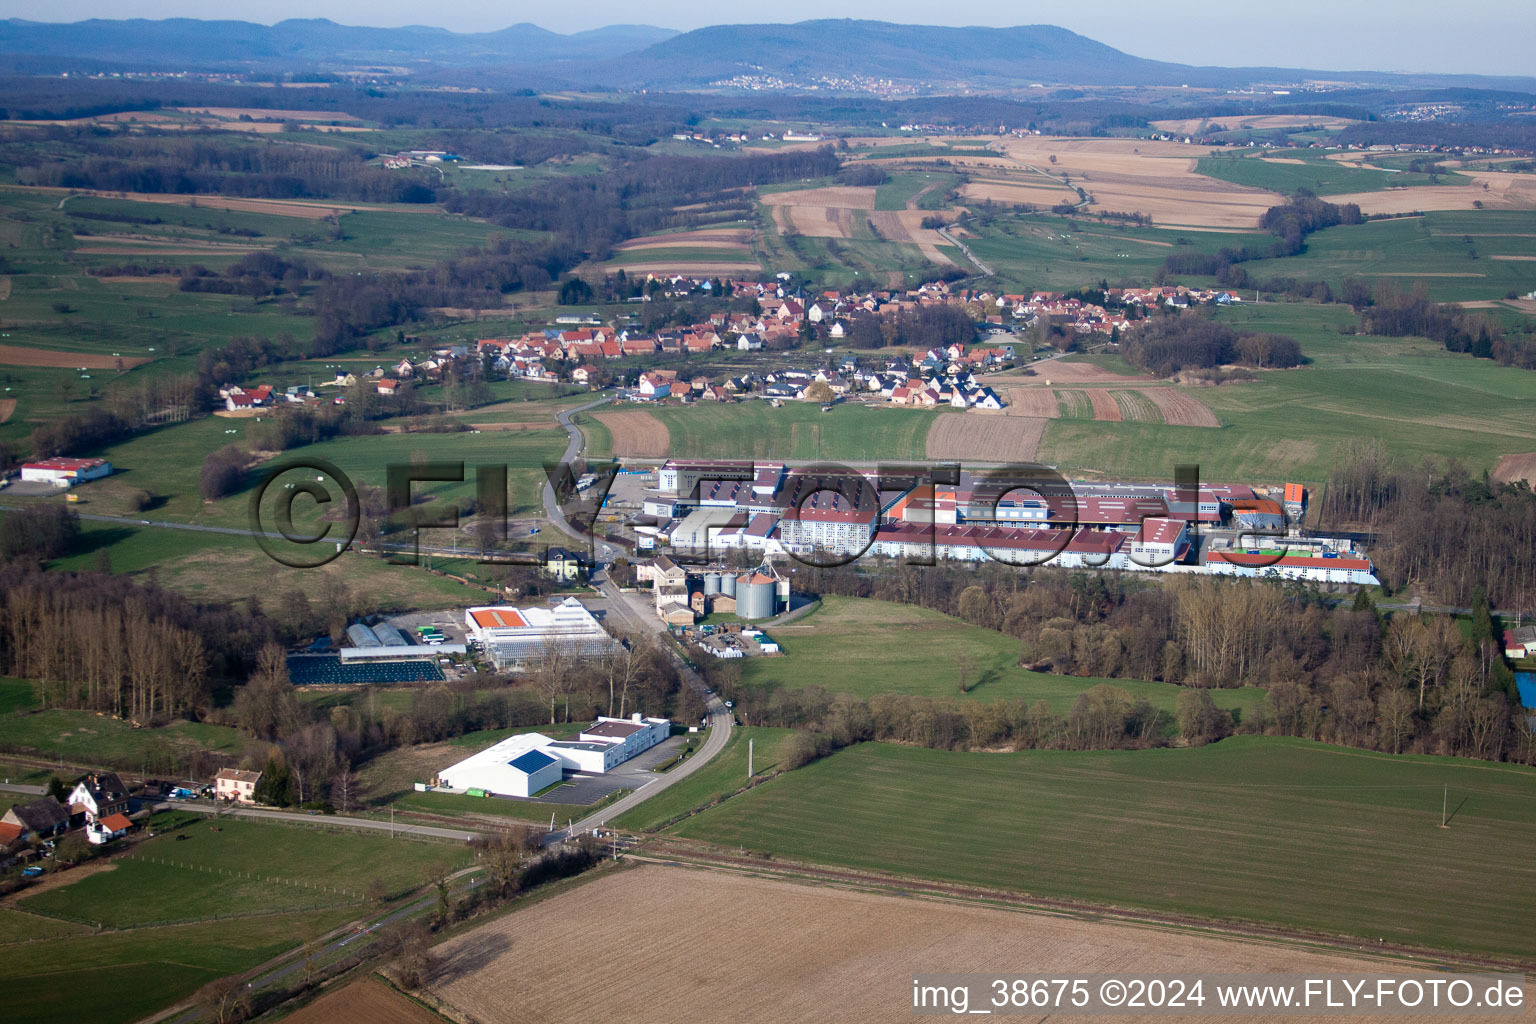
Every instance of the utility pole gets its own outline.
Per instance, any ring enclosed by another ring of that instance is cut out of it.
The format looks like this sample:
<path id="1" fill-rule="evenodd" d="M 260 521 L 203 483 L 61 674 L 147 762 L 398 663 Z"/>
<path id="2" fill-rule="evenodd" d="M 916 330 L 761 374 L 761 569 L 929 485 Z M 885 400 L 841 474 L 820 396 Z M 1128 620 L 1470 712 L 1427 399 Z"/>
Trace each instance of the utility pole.
<path id="1" fill-rule="evenodd" d="M 1448 820 L 1447 816 L 1448 802 L 1448 784 L 1446 784 L 1443 792 L 1442 815 L 1442 821 L 1441 828 L 1448 828 Z"/>
<path id="2" fill-rule="evenodd" d="M 754 746 L 755 740 L 749 737 L 749 747 L 748 774 L 749 780 L 754 774 L 753 764 L 754 754 Z"/>
<path id="3" fill-rule="evenodd" d="M 391 803 L 390 808 L 391 819 L 390 817 L 390 835 L 392 839 L 395 833 L 394 818 L 394 805 Z"/>

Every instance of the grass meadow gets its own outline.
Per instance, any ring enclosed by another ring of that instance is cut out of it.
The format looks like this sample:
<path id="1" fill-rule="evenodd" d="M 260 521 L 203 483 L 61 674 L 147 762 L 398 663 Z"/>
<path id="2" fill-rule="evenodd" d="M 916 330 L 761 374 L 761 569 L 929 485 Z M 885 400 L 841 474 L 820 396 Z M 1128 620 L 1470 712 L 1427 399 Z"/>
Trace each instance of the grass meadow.
<path id="1" fill-rule="evenodd" d="M 1100 683 L 1110 683 L 1172 715 L 1180 686 L 1132 679 L 1098 679 L 1029 671 L 1017 666 L 1019 642 L 1004 635 L 934 611 L 890 602 L 826 595 L 820 609 L 804 619 L 770 630 L 784 652 L 781 656 L 745 659 L 742 663 L 744 685 L 792 688 L 815 684 L 835 693 L 848 693 L 863 698 L 892 693 L 960 698 L 961 662 L 964 658 L 968 688 L 963 699 L 987 702 L 1019 700 L 1031 704 L 1044 699 L 1056 713 L 1066 713 L 1081 692 Z M 1242 714 L 1255 708 L 1264 696 L 1257 687 L 1209 691 L 1218 706 Z"/>
<path id="2" fill-rule="evenodd" d="M 816 404 L 791 402 L 776 410 L 761 400 L 728 405 L 701 403 L 686 407 L 663 407 L 652 411 L 669 429 L 672 455 L 680 457 L 765 458 L 858 461 L 924 458 L 927 431 L 937 413 L 926 410 L 839 405 L 824 414 Z"/>
<path id="3" fill-rule="evenodd" d="M 636 830 L 651 830 L 688 811 L 707 805 L 736 791 L 748 783 L 748 746 L 752 745 L 752 766 L 755 778 L 766 776 L 778 768 L 784 743 L 793 730 L 767 727 L 735 727 L 725 749 L 704 767 L 612 821 L 617 828 Z"/>
<path id="4" fill-rule="evenodd" d="M 791 859 L 1166 912 L 1246 921 L 1479 953 L 1531 956 L 1536 950 L 1536 923 L 1522 894 L 1536 884 L 1536 865 L 1527 854 L 1536 838 L 1536 772 L 1527 768 L 1458 759 L 1383 755 L 1283 738 L 1239 737 L 1201 748 L 1102 752 L 952 753 L 879 744 L 862 744 L 780 777 L 674 826 L 680 836 Z M 1450 792 L 1451 827 L 1440 829 L 1442 786 Z"/>
<path id="5" fill-rule="evenodd" d="M 78 1020 L 81 1013 L 115 1024 L 141 1019 L 218 977 L 255 966 L 365 911 L 363 892 L 375 877 L 391 893 L 415 888 L 468 863 L 468 851 L 459 846 L 389 838 L 352 831 L 225 819 L 216 832 L 200 818 L 178 831 L 166 832 L 137 846 L 132 857 L 115 859 L 105 870 L 81 873 L 77 881 L 28 897 L 2 911 L 6 937 L 0 940 L 0 982 L 14 1019 L 45 1024 Z M 90 935 L 80 921 L 103 927 Z M 61 984 L 68 984 L 69 998 L 61 998 Z"/>
<path id="6" fill-rule="evenodd" d="M 1452 172 L 1441 174 L 1432 182 L 1429 173 L 1349 167 L 1339 161 L 1325 159 L 1321 153 L 1287 149 L 1274 154 L 1282 159 L 1301 162 L 1275 163 L 1262 159 L 1251 151 L 1236 151 L 1229 155 L 1199 158 L 1196 165 L 1197 173 L 1224 181 L 1290 195 L 1301 189 L 1307 189 L 1320 196 L 1382 190 L 1390 188 L 1435 184 L 1471 184 L 1468 176 Z"/>

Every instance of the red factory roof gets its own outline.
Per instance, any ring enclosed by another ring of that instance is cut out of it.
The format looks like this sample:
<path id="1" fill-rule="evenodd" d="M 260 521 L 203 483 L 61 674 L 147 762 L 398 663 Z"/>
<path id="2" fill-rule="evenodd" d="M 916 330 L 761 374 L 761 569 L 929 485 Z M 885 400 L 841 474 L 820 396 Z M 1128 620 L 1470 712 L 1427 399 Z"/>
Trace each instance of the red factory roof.
<path id="1" fill-rule="evenodd" d="M 93 458 L 80 458 L 53 457 L 23 464 L 23 469 L 41 469 L 65 471 L 78 471 L 84 469 L 99 467 L 104 464 L 104 460 Z"/>
<path id="2" fill-rule="evenodd" d="M 1209 554 L 1209 560 L 1226 562 L 1236 565 L 1263 568 L 1278 566 L 1305 568 L 1324 568 L 1357 571 L 1369 571 L 1371 567 L 1367 559 L 1355 557 L 1325 557 L 1288 554 L 1277 558 L 1275 554 L 1248 554 L 1244 552 L 1214 551 Z"/>
<path id="3" fill-rule="evenodd" d="M 527 620 L 514 608 L 486 608 L 472 611 L 471 616 L 477 625 L 483 628 L 518 628 L 528 626 Z"/>
<path id="4" fill-rule="evenodd" d="M 1143 543 L 1152 544 L 1173 544 L 1186 525 L 1184 521 L 1180 520 L 1164 518 L 1149 518 L 1143 521 L 1140 539 Z"/>

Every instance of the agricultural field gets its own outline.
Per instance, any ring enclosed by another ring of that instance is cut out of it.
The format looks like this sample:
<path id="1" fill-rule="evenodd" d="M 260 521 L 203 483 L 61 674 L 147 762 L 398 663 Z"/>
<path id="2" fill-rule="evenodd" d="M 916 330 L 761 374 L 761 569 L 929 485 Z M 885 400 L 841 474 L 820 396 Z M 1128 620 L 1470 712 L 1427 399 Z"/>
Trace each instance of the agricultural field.
<path id="1" fill-rule="evenodd" d="M 967 246 L 992 269 L 1008 291 L 1070 290 L 1107 280 L 1112 284 L 1143 286 L 1151 282 L 1170 254 L 1191 252 L 1214 253 L 1226 246 L 1271 245 L 1272 239 L 1253 230 L 1239 232 L 1139 227 L 1085 216 L 1069 217 L 1040 213 L 1006 214 L 966 222 Z M 1180 277 L 1180 283 L 1197 285 L 1200 279 Z M 1137 212 L 1134 208 L 1114 207 L 1125 212 Z"/>
<path id="2" fill-rule="evenodd" d="M 657 829 L 678 816 L 728 796 L 748 783 L 748 747 L 751 740 L 753 777 L 761 778 L 771 774 L 780 767 L 782 745 L 793 731 L 788 729 L 744 726 L 733 729 L 726 748 L 709 763 L 670 787 L 616 818 L 611 823 L 618 828 L 642 831 Z"/>
<path id="3" fill-rule="evenodd" d="M 1526 294 L 1536 288 L 1536 264 L 1529 257 L 1536 256 L 1536 211 L 1482 210 L 1429 212 L 1423 215 L 1330 228 L 1309 236 L 1303 254 L 1249 265 L 1260 276 L 1284 276 L 1327 280 L 1336 288 L 1347 277 L 1361 278 L 1373 284 L 1394 283 L 1406 291 L 1422 282 L 1432 300 L 1443 302 L 1500 300 L 1510 293 Z M 1536 189 L 1536 176 L 1530 183 Z"/>
<path id="4" fill-rule="evenodd" d="M 1103 682 L 1124 689 L 1133 700 L 1144 697 L 1156 708 L 1171 713 L 1181 688 L 1176 685 L 1130 679 L 1095 679 L 1029 671 L 1018 666 L 1019 644 L 1013 638 L 928 609 L 868 599 L 826 596 L 820 609 L 805 618 L 771 629 L 784 654 L 778 657 L 745 659 L 741 664 L 744 687 L 798 688 L 811 685 L 864 698 L 891 693 L 960 698 L 962 674 L 967 686 L 962 698 L 981 702 L 1045 700 L 1055 713 L 1066 713 L 1081 692 Z M 1218 706 L 1233 711 L 1237 719 L 1256 708 L 1265 695 L 1256 687 L 1209 691 Z"/>
<path id="5" fill-rule="evenodd" d="M 670 440 L 670 454 L 677 457 L 706 458 L 828 460 L 852 462 L 925 457 L 928 430 L 938 413 L 926 410 L 837 404 L 824 414 L 816 404 L 791 402 L 776 410 L 765 401 L 749 401 L 736 404 L 697 403 L 687 407 L 661 407 L 650 413 L 664 424 Z"/>
<path id="6" fill-rule="evenodd" d="M 626 458 L 664 458 L 670 453 L 671 444 L 667 426 L 649 410 L 627 410 L 614 412 L 599 412 L 590 414 L 607 434 L 606 438 L 594 435 L 589 442 L 590 453 L 595 457 L 610 455 Z"/>
<path id="7" fill-rule="evenodd" d="M 83 1006 L 102 1021 L 126 1024 L 187 996 L 212 979 L 255 966 L 366 911 L 363 891 L 375 880 L 389 894 L 416 888 L 469 862 L 468 850 L 456 845 L 400 840 L 357 832 L 224 819 L 215 832 L 201 816 L 137 846 L 132 855 L 65 876 L 60 886 L 10 899 L 0 912 L 34 940 L 0 946 L 0 984 L 17 1019 L 49 1024 L 77 1020 Z M 57 981 L 63 972 L 73 980 L 69 999 L 61 999 Z M 172 815 L 155 819 L 162 829 L 173 826 Z M 87 935 L 81 922 L 105 928 Z"/>
<path id="8" fill-rule="evenodd" d="M 1201 158 L 1196 165 L 1197 173 L 1211 178 L 1288 195 L 1304 188 L 1324 197 L 1394 188 L 1407 188 L 1422 185 L 1471 185 L 1472 178 L 1455 172 L 1437 175 L 1380 169 L 1370 166 L 1350 166 L 1313 151 L 1280 150 L 1276 151 L 1230 151 L 1220 156 Z M 1299 159 L 1295 154 L 1299 152 L 1307 154 Z"/>
<path id="9" fill-rule="evenodd" d="M 1045 419 L 1018 416 L 988 415 L 972 412 L 951 412 L 941 414 L 929 429 L 926 445 L 926 454 L 929 459 L 1007 462 L 1033 462 L 1045 427 Z"/>
<path id="10" fill-rule="evenodd" d="M 225 818 L 213 830 L 210 820 L 199 816 L 189 824 L 136 845 L 130 855 L 112 859 L 103 871 L 81 872 L 82 879 L 21 898 L 19 909 L 58 919 L 114 929 L 160 925 L 224 916 L 246 916 L 361 904 L 374 883 L 393 898 L 471 863 L 470 851 L 456 844 L 399 839 L 355 829 L 298 826 Z"/>
<path id="11" fill-rule="evenodd" d="M 441 1024 L 442 1018 L 405 995 L 390 987 L 377 977 L 369 976 L 333 990 L 283 1018 L 289 1024 Z"/>
<path id="12" fill-rule="evenodd" d="M 190 995 L 211 980 L 253 967 L 293 948 L 307 933 L 321 934 L 356 916 L 355 908 L 334 908 L 209 922 L 106 932 L 94 935 L 68 934 L 0 946 L 0 986 L 4 986 L 8 1015 L 36 1024 L 74 1024 L 84 1013 L 104 1024 L 130 1024 Z M 69 978 L 68 998 L 60 998 L 60 977 Z"/>
<path id="13" fill-rule="evenodd" d="M 709 964 L 730 963 L 731 997 L 711 1012 L 711 1019 L 736 1024 L 791 1020 L 897 1022 L 913 1018 L 910 976 L 927 972 L 1018 972 L 1021 963 L 1046 976 L 1070 976 L 1087 962 L 1138 975 L 1230 971 L 1296 971 L 1320 976 L 1381 970 L 1376 961 L 1241 938 L 1037 913 L 956 900 L 927 900 L 824 883 L 812 885 L 773 875 L 771 863 L 751 873 L 650 863 L 599 878 L 453 938 L 436 948 L 444 968 L 429 990 L 459 1014 L 489 1024 L 535 1019 L 560 1024 L 633 1015 L 634 995 L 629 989 L 639 954 L 653 982 L 647 988 L 646 1014 L 660 1020 L 684 1020 L 695 1014 Z M 639 914 L 653 927 L 653 938 L 638 955 L 625 924 Z M 580 958 L 586 983 L 575 993 L 566 982 L 572 961 Z"/>
<path id="14" fill-rule="evenodd" d="M 1238 737 L 1200 748 L 1141 751 L 966 754 L 862 743 L 776 779 L 676 825 L 677 835 L 790 859 L 1085 900 L 1160 912 L 1244 921 L 1470 952 L 1529 957 L 1536 946 L 1536 923 L 1508 893 L 1536 884 L 1536 867 L 1524 853 L 1536 839 L 1532 769 L 1458 759 L 1383 755 L 1284 738 Z M 1449 787 L 1450 828 L 1440 829 L 1442 787 Z"/>
<path id="15" fill-rule="evenodd" d="M 1536 375 L 1449 352 L 1422 339 L 1392 339 L 1339 333 L 1359 323 L 1348 307 L 1266 302 L 1220 311 L 1217 318 L 1241 329 L 1278 332 L 1296 337 L 1309 363 L 1297 369 L 1261 372 L 1253 382 L 1207 387 L 1146 387 L 1135 390 L 1164 406 L 1168 425 L 1127 420 L 1119 423 L 1060 418 L 1049 421 L 1039 448 L 1039 461 L 1067 467 L 1085 477 L 1167 479 L 1178 462 L 1198 463 L 1206 480 L 1268 483 L 1283 479 L 1316 484 L 1324 482 L 1339 446 L 1354 437 L 1379 437 L 1394 456 L 1413 464 L 1425 458 L 1456 458 L 1475 472 L 1493 469 L 1502 455 L 1536 451 Z M 1056 378 L 1065 360 L 1036 368 L 1040 378 Z M 1191 426 L 1171 425 L 1176 418 Z"/>

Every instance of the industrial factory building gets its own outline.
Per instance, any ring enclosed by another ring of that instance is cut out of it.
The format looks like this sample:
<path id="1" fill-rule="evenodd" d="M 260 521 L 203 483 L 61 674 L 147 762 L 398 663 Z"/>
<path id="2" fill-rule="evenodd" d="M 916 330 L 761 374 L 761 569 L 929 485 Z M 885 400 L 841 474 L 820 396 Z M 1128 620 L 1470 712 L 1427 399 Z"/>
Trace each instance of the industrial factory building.
<path id="1" fill-rule="evenodd" d="M 598 657 L 614 649 L 618 644 L 576 598 L 570 597 L 551 608 L 517 608 L 509 606 L 484 606 L 467 609 L 466 620 L 469 635 L 481 644 L 485 652 L 499 668 L 509 669 L 527 665 L 545 656 L 556 646 L 577 657 Z"/>
<path id="2" fill-rule="evenodd" d="M 574 740 L 555 740 L 541 733 L 525 733 L 511 736 L 439 772 L 433 783 L 434 788 L 477 795 L 530 797 L 562 780 L 566 770 L 592 775 L 607 772 L 669 738 L 672 725 L 668 719 L 644 717 L 638 713 L 629 718 L 600 717 Z"/>

